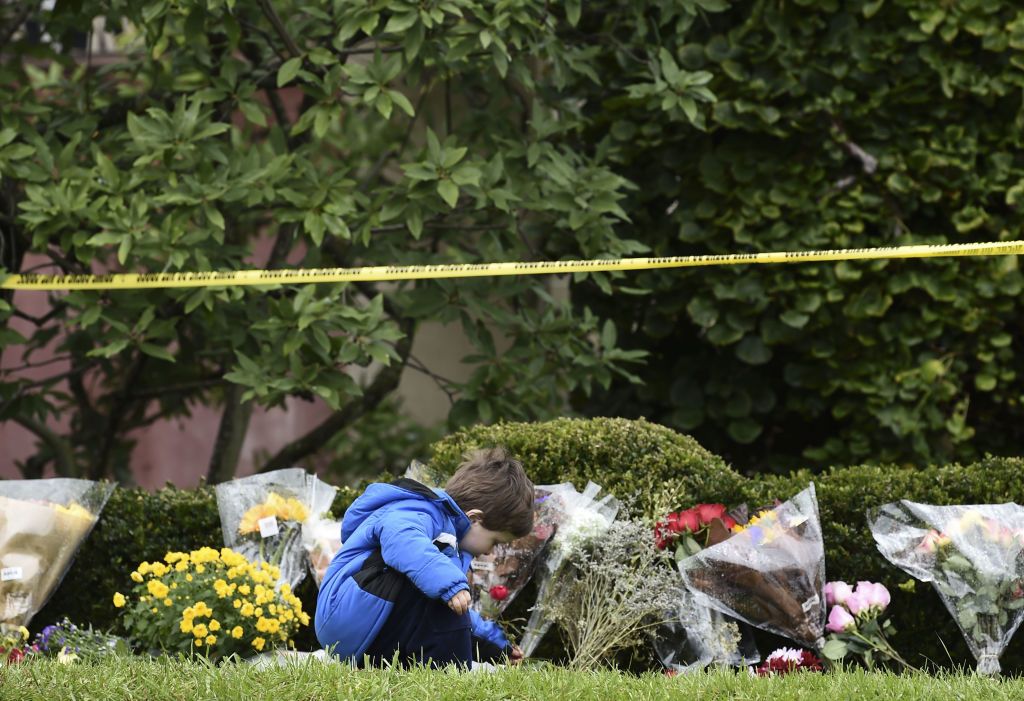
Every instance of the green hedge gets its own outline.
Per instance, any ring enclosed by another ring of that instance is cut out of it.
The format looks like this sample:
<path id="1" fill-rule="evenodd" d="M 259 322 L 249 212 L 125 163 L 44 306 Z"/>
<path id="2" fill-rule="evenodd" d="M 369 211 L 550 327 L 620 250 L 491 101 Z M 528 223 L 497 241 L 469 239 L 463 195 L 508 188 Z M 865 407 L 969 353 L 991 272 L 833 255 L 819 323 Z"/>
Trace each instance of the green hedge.
<path id="1" fill-rule="evenodd" d="M 571 481 L 581 486 L 589 478 L 630 502 L 634 512 L 650 517 L 700 501 L 746 502 L 755 506 L 790 497 L 812 480 L 816 483 L 826 545 L 828 578 L 853 582 L 865 578 L 884 582 L 893 593 L 892 614 L 900 632 L 895 644 L 906 656 L 920 662 L 922 655 L 938 664 L 972 663 L 963 639 L 929 585 L 918 584 L 913 594 L 897 587 L 910 578 L 886 562 L 876 551 L 864 518 L 865 509 L 899 498 L 934 503 L 1024 502 L 1024 459 L 990 457 L 969 466 L 951 465 L 915 470 L 892 466 L 859 466 L 836 469 L 818 475 L 802 472 L 787 476 L 741 477 L 690 438 L 649 422 L 612 419 L 577 420 L 563 419 L 537 424 L 507 424 L 468 428 L 434 445 L 432 465 L 450 471 L 469 448 L 502 444 L 521 457 L 536 483 Z M 117 627 L 116 613 L 111 604 L 112 592 L 130 587 L 129 573 L 139 561 L 159 559 L 169 550 L 185 550 L 221 542 L 219 519 L 212 489 L 181 490 L 169 487 L 153 493 L 133 489 L 116 490 L 60 589 L 33 622 L 36 629 L 63 616 L 102 627 Z M 1024 640 L 1014 639 L 1004 659 L 1004 671 L 1024 671 Z M 340 491 L 332 510 L 340 515 L 358 492 L 347 487 Z M 298 592 L 311 614 L 315 603 L 315 592 L 308 578 Z M 315 641 L 309 633 L 296 643 L 311 647 Z"/>

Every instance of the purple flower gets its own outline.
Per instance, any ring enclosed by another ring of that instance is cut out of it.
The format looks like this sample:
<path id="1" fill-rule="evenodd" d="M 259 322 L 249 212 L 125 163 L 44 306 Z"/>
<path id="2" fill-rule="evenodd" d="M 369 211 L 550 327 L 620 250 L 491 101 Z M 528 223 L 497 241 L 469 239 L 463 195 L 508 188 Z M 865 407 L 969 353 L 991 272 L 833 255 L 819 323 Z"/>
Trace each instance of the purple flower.
<path id="1" fill-rule="evenodd" d="M 856 628 L 856 620 L 842 605 L 834 605 L 830 611 L 826 628 L 831 632 L 836 633 L 842 633 Z"/>
<path id="2" fill-rule="evenodd" d="M 834 581 L 826 583 L 824 590 L 827 605 L 832 606 L 837 604 L 841 605 L 845 604 L 846 600 L 853 592 L 853 587 L 842 581 Z"/>

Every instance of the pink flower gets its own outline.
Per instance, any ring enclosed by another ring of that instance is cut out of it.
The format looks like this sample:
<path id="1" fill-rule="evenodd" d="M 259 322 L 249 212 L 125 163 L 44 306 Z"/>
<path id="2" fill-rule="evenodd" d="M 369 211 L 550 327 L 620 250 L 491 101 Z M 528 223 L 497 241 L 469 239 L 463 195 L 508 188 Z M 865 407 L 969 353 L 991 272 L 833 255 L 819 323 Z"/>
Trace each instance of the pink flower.
<path id="1" fill-rule="evenodd" d="M 863 594 L 855 591 L 846 598 L 845 607 L 855 616 L 869 609 Z"/>
<path id="2" fill-rule="evenodd" d="M 834 633 L 840 633 L 852 630 L 856 628 L 856 620 L 842 605 L 834 605 L 831 610 L 828 617 L 827 630 Z"/>
<path id="3" fill-rule="evenodd" d="M 853 592 L 853 587 L 842 581 L 834 581 L 826 583 L 824 590 L 827 605 L 832 606 L 837 604 L 841 605 L 845 604 L 846 600 Z"/>
<path id="4" fill-rule="evenodd" d="M 859 595 L 862 601 L 868 609 L 875 609 L 879 613 L 885 610 L 891 599 L 890 594 L 886 587 L 880 583 L 874 583 L 866 581 L 859 581 L 855 593 Z"/>

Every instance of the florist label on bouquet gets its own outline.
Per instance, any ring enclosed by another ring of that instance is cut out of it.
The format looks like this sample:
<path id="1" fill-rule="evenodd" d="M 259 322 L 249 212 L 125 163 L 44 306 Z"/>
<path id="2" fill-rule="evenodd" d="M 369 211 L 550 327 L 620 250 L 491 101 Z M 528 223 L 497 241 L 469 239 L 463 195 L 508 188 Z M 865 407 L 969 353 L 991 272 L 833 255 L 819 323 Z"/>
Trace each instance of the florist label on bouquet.
<path id="1" fill-rule="evenodd" d="M 495 563 L 486 561 L 473 560 L 471 564 L 471 568 L 475 571 L 486 572 L 495 572 Z"/>
<path id="2" fill-rule="evenodd" d="M 21 567 L 7 567 L 0 570 L 0 582 L 23 580 L 23 571 Z"/>
<path id="3" fill-rule="evenodd" d="M 258 526 L 261 538 L 268 538 L 276 536 L 280 533 L 277 518 L 274 516 L 267 516 L 267 517 L 259 519 Z"/>

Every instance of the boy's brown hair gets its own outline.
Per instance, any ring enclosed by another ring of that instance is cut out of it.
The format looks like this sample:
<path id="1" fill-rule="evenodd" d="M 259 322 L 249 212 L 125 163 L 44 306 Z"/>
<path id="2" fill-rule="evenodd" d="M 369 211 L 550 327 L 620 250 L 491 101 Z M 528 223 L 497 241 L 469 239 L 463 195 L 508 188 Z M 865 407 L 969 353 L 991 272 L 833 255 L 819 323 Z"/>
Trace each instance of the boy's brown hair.
<path id="1" fill-rule="evenodd" d="M 466 453 L 457 471 L 447 482 L 445 489 L 463 511 L 478 509 L 483 512 L 482 525 L 489 530 L 509 532 L 518 537 L 528 535 L 533 527 L 534 488 L 519 460 L 511 456 L 504 448 L 496 447 Z"/>

